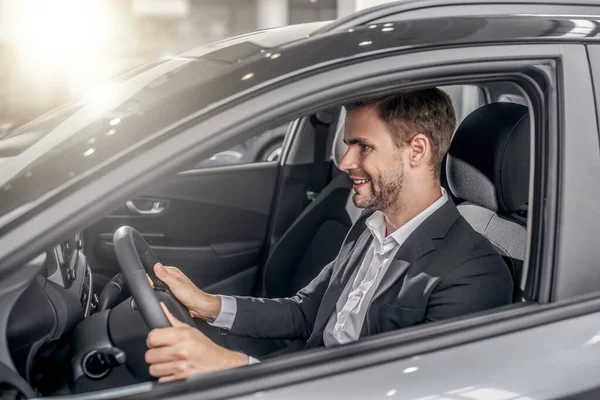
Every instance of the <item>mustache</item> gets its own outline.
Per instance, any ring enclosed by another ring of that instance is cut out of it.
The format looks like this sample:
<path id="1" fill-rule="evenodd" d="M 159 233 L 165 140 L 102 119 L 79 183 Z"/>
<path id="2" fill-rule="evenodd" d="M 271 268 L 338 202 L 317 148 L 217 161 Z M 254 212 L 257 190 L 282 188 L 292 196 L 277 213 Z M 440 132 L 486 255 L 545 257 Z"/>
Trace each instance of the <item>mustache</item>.
<path id="1" fill-rule="evenodd" d="M 358 179 L 371 179 L 371 177 L 370 175 L 363 172 L 361 173 L 353 171 L 348 171 L 347 173 L 348 177 L 350 177 Z"/>

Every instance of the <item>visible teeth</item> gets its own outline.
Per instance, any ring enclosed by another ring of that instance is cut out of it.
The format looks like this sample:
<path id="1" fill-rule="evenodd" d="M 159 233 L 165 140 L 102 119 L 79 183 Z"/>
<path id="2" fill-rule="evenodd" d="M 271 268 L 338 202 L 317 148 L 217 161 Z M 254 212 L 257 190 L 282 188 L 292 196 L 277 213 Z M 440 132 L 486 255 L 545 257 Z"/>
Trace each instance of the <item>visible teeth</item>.
<path id="1" fill-rule="evenodd" d="M 357 185 L 365 183 L 369 181 L 369 179 L 362 179 L 360 180 L 353 180 L 354 184 Z"/>

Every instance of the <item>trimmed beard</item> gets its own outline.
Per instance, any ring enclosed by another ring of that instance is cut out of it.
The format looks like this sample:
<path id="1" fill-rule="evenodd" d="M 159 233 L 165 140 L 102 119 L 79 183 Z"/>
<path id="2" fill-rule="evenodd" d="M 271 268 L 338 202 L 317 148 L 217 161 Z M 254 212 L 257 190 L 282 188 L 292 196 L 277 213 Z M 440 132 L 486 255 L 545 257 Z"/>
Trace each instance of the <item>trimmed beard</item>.
<path id="1" fill-rule="evenodd" d="M 353 202 L 356 207 L 361 208 L 368 208 L 381 211 L 385 211 L 397 207 L 397 203 L 402 191 L 404 174 L 404 171 L 402 159 L 399 158 L 396 162 L 397 167 L 392 170 L 387 170 L 375 179 L 368 175 L 369 182 L 368 193 L 360 195 L 356 192 L 353 196 Z"/>

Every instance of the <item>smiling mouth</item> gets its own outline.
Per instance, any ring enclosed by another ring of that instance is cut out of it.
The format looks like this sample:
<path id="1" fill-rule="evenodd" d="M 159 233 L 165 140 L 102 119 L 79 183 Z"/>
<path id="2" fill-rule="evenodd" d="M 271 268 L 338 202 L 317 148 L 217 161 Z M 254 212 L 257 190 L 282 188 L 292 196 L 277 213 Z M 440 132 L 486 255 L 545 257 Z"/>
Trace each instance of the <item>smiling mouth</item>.
<path id="1" fill-rule="evenodd" d="M 353 183 L 353 187 L 355 191 L 359 190 L 361 188 L 371 181 L 369 180 L 371 179 L 352 179 Z"/>

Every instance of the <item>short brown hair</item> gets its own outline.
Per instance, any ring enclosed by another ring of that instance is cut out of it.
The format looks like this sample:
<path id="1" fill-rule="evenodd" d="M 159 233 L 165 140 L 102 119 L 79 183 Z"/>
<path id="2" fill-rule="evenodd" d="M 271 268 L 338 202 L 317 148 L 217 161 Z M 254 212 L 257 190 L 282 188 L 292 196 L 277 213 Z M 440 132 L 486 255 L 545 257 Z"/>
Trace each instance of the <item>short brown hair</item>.
<path id="1" fill-rule="evenodd" d="M 348 112 L 361 108 L 375 106 L 378 111 L 379 116 L 386 124 L 392 133 L 395 143 L 400 147 L 411 140 L 416 134 L 421 133 L 427 136 L 431 143 L 433 153 L 430 163 L 435 178 L 439 179 L 442 161 L 449 149 L 451 140 L 456 124 L 456 115 L 450 97 L 440 89 L 434 88 L 410 91 L 382 97 L 362 100 L 345 105 Z"/>

